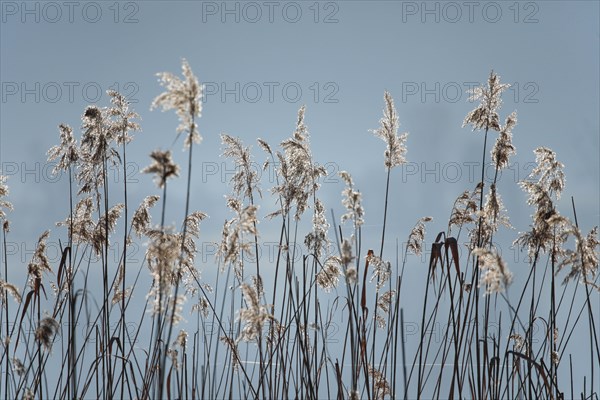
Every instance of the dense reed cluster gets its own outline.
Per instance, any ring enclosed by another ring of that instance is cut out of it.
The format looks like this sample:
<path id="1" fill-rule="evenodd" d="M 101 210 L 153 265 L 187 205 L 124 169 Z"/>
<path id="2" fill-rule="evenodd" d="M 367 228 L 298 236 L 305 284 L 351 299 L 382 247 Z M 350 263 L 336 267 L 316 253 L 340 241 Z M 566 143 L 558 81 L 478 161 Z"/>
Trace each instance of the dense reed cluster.
<path id="1" fill-rule="evenodd" d="M 292 134 L 276 147 L 259 138 L 265 168 L 274 168 L 276 184 L 267 191 L 261 185 L 250 146 L 234 135 L 221 134 L 223 156 L 236 166 L 225 203 L 232 215 L 224 222 L 215 260 L 198 260 L 198 245 L 207 214 L 193 209 L 204 202 L 191 196 L 193 150 L 201 141 L 199 122 L 203 88 L 184 59 L 181 77 L 167 72 L 157 75 L 164 90 L 150 107 L 176 111 L 188 161 L 187 169 L 175 164 L 170 150 L 153 150 L 144 173 L 153 177 L 158 193 L 148 193 L 137 208 L 129 203 L 127 181 L 117 184 L 108 179 L 109 167 L 125 168 L 134 134 L 140 134 L 139 116 L 121 94 L 111 90 L 109 107 L 89 106 L 83 112 L 80 138 L 66 123 L 59 126 L 60 143 L 49 150 L 47 159 L 56 163 L 55 172 L 68 174 L 68 199 L 64 218 L 55 230 L 42 232 L 26 269 L 27 281 L 22 287 L 8 281 L 8 270 L 21 267 L 6 252 L 11 206 L 7 180 L 0 174 L 0 219 L 3 225 L 3 273 L 0 278 L 2 398 L 261 398 L 341 399 L 428 398 L 527 399 L 598 398 L 600 347 L 598 341 L 598 227 L 586 234 L 580 229 L 572 199 L 573 218 L 560 214 L 557 206 L 565 186 L 563 167 L 555 152 L 543 146 L 535 150 L 536 166 L 521 184 L 533 213 L 529 231 L 519 233 L 514 242 L 527 255 L 528 265 L 513 265 L 504 258 L 494 239 L 511 224 L 499 192 L 500 174 L 516 151 L 511 139 L 518 120 L 515 112 L 500 118 L 501 94 L 508 88 L 493 71 L 486 84 L 472 91 L 471 100 L 478 103 L 463 122 L 482 134 L 482 167 L 480 183 L 457 194 L 446 229 L 427 240 L 428 215 L 418 219 L 405 238 L 386 238 L 392 170 L 407 162 L 407 133 L 399 134 L 399 118 L 391 93 L 384 92 L 383 116 L 373 134 L 384 141 L 385 176 L 381 176 L 383 215 L 367 214 L 362 204 L 363 196 L 349 172 L 339 172 L 344 185 L 340 203 L 325 205 L 319 193 L 326 170 L 313 156 L 304 106 L 299 109 Z M 274 261 L 259 256 L 260 224 L 274 224 L 278 237 Z M 366 218 L 381 223 L 380 249 L 364 249 L 362 231 Z M 418 298 L 403 279 L 425 252 L 430 262 L 419 269 L 424 291 Z M 187 177 L 185 205 L 169 198 L 169 182 L 184 173 Z M 126 255 L 136 241 L 147 244 L 142 265 L 131 265 Z M 51 262 L 46 253 L 50 236 L 61 242 L 61 262 Z M 172 209 L 183 209 L 180 227 L 165 225 L 165 212 Z M 496 173 L 491 181 L 483 174 L 489 156 Z M 122 244 L 116 263 L 109 255 L 114 241 Z M 216 270 L 216 280 L 205 280 L 201 271 Z M 417 325 L 406 323 L 405 312 L 418 319 Z M 260 204 L 269 192 L 276 201 Z M 573 352 L 586 356 L 573 362 Z M 497 139 L 489 149 L 491 135 Z"/>

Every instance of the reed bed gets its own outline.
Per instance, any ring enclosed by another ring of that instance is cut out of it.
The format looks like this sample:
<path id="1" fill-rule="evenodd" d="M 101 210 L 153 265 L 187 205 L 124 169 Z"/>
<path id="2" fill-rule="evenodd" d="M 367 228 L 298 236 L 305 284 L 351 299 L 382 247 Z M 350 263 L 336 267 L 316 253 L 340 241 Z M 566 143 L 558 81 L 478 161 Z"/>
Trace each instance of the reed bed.
<path id="1" fill-rule="evenodd" d="M 235 167 L 226 201 L 231 217 L 224 222 L 216 259 L 205 262 L 196 258 L 206 214 L 194 208 L 203 200 L 191 197 L 194 151 L 201 143 L 202 86 L 184 59 L 181 74 L 159 73 L 164 92 L 153 101 L 152 108 L 175 111 L 181 123 L 176 130 L 186 152 L 187 166 L 177 166 L 169 150 L 154 150 L 143 172 L 153 177 L 157 189 L 136 206 L 129 202 L 127 181 L 117 184 L 107 178 L 110 168 L 124 168 L 140 127 L 139 116 L 120 93 L 109 91 L 111 103 L 105 107 L 89 106 L 83 112 L 80 136 L 66 123 L 59 126 L 59 144 L 48 151 L 48 159 L 56 163 L 55 172 L 68 175 L 68 199 L 55 199 L 66 215 L 51 235 L 62 244 L 60 263 L 52 263 L 46 254 L 50 231 L 41 234 L 28 265 L 26 283 L 8 282 L 9 270 L 22 267 L 7 256 L 11 204 L 6 179 L 0 177 L 0 214 L 3 248 L 0 302 L 2 386 L 0 398 L 128 398 L 203 399 L 207 398 L 396 399 L 430 398 L 521 399 L 598 398 L 600 359 L 598 319 L 598 231 L 577 220 L 575 198 L 568 199 L 573 213 L 562 216 L 557 209 L 566 180 L 556 152 L 542 146 L 534 151 L 536 166 L 520 185 L 532 215 L 529 231 L 517 234 L 514 240 L 529 264 L 515 266 L 503 258 L 495 240 L 511 224 L 498 191 L 501 174 L 516 151 L 511 138 L 517 122 L 516 112 L 500 118 L 501 95 L 508 88 L 493 71 L 485 84 L 470 93 L 476 105 L 463 122 L 481 135 L 482 167 L 480 183 L 457 194 L 444 232 L 427 233 L 432 217 L 419 217 L 403 238 L 389 238 L 392 173 L 406 161 L 408 133 L 399 134 L 399 118 L 391 93 L 384 93 L 383 116 L 372 133 L 385 144 L 379 193 L 382 209 L 368 215 L 381 221 L 380 244 L 374 250 L 363 246 L 363 195 L 348 171 L 338 174 L 345 185 L 340 203 L 325 205 L 318 194 L 327 170 L 313 157 L 304 106 L 298 111 L 292 135 L 275 146 L 258 138 L 258 155 L 237 137 L 222 133 L 222 153 Z M 259 256 L 260 231 L 266 226 L 278 235 L 274 260 Z M 417 263 L 425 289 L 418 299 L 403 278 Z M 275 186 L 261 189 L 254 159 L 275 171 Z M 133 243 L 147 243 L 143 264 L 132 266 L 127 255 Z M 187 189 L 182 204 L 169 192 L 172 179 L 185 179 Z M 167 226 L 164 213 L 173 209 L 183 211 L 179 226 Z M 525 281 L 514 280 L 513 268 L 526 268 Z M 203 279 L 202 270 L 219 269 L 214 281 Z M 494 180 L 486 178 L 483 167 L 491 162 L 495 169 Z M 112 255 L 112 243 L 122 244 L 116 261 Z M 419 321 L 408 327 L 406 314 Z M 587 356 L 573 359 L 574 350 Z"/>

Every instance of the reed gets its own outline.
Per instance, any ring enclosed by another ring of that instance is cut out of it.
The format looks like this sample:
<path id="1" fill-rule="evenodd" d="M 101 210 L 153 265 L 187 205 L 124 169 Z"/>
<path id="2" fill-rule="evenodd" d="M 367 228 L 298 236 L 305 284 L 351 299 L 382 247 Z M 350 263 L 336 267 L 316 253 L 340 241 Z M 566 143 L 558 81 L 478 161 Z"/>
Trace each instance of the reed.
<path id="1" fill-rule="evenodd" d="M 486 84 L 470 93 L 478 104 L 463 122 L 482 134 L 482 174 L 477 186 L 458 193 L 444 231 L 436 232 L 426 244 L 432 217 L 418 217 L 405 238 L 389 238 L 389 207 L 402 201 L 391 198 L 394 168 L 406 162 L 408 134 L 398 134 L 399 118 L 391 93 L 384 93 L 383 116 L 373 134 L 385 142 L 383 175 L 372 179 L 381 186 L 381 211 L 379 249 L 363 248 L 363 225 L 368 215 L 362 204 L 363 196 L 378 196 L 361 192 L 348 171 L 339 174 L 344 183 L 341 203 L 326 205 L 319 194 L 326 171 L 313 155 L 304 106 L 299 110 L 291 136 L 275 147 L 259 138 L 265 168 L 275 170 L 275 186 L 265 191 L 254 168 L 252 148 L 233 135 L 221 134 L 224 157 L 236 167 L 225 202 L 232 216 L 224 222 L 215 260 L 197 261 L 198 243 L 207 215 L 200 211 L 204 199 L 192 197 L 193 150 L 200 142 L 202 86 L 184 59 L 181 77 L 170 73 L 158 74 L 164 90 L 151 106 L 177 112 L 187 154 L 185 201 L 180 205 L 169 183 L 183 172 L 167 149 L 150 153 L 151 163 L 141 172 L 153 175 L 158 192 L 148 194 L 138 207 L 132 208 L 127 181 L 117 185 L 107 177 L 110 166 L 125 168 L 140 120 L 122 95 L 111 90 L 108 107 L 89 106 L 83 111 L 81 136 L 76 137 L 68 124 L 59 125 L 60 143 L 48 152 L 49 160 L 57 163 L 54 173 L 69 172 L 68 199 L 54 199 L 67 215 L 53 236 L 62 242 L 60 264 L 54 265 L 46 255 L 50 231 L 42 232 L 28 265 L 26 281 L 20 286 L 6 280 L 10 268 L 18 268 L 6 252 L 11 206 L 6 178 L 0 176 L 0 218 L 3 224 L 0 326 L 2 331 L 0 398 L 162 398 L 173 399 L 232 398 L 375 399 L 394 398 L 559 399 L 568 397 L 597 398 L 600 351 L 598 340 L 598 228 L 583 232 L 571 197 L 572 216 L 560 214 L 558 206 L 565 184 L 564 167 L 555 152 L 543 146 L 535 150 L 536 166 L 521 184 L 533 213 L 529 231 L 518 234 L 514 242 L 528 258 L 527 267 L 511 265 L 502 255 L 495 240 L 511 225 L 500 195 L 501 174 L 516 151 L 511 139 L 518 120 L 515 112 L 500 118 L 501 94 L 508 88 L 493 71 Z M 421 296 L 406 288 L 405 272 L 420 264 L 426 250 L 430 255 L 419 277 L 425 289 Z M 274 260 L 261 259 L 260 242 L 264 224 L 278 234 Z M 142 265 L 128 263 L 128 252 L 135 242 L 148 243 Z M 574 377 L 572 354 L 584 347 L 589 359 L 576 360 L 586 370 L 583 377 Z M 180 227 L 165 225 L 166 210 L 182 211 Z M 199 272 L 209 268 L 219 269 L 215 281 L 207 281 Z M 116 260 L 109 256 L 113 240 L 123 244 Z M 485 179 L 486 159 L 496 168 L 493 180 Z M 416 319 L 409 327 L 407 314 Z"/>

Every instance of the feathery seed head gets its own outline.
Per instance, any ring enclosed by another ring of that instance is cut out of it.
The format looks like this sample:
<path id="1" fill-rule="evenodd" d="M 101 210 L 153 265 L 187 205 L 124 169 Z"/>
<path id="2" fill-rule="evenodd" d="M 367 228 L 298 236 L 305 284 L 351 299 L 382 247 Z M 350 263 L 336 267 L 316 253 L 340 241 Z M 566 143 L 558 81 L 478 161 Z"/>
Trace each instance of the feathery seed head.
<path id="1" fill-rule="evenodd" d="M 489 129 L 501 131 L 498 112 L 502 104 L 501 96 L 502 92 L 509 88 L 510 84 L 501 84 L 498 76 L 492 70 L 488 79 L 487 86 L 483 86 L 477 87 L 469 91 L 470 94 L 469 101 L 474 101 L 479 100 L 480 104 L 475 109 L 468 113 L 463 123 L 463 127 L 469 124 L 473 126 L 473 130 L 485 130 Z"/>
<path id="2" fill-rule="evenodd" d="M 480 287 L 485 286 L 486 288 L 486 295 L 503 292 L 512 282 L 512 275 L 501 256 L 497 252 L 493 252 L 487 249 L 481 248 L 476 248 L 472 253 L 479 258 L 479 268 L 481 269 L 482 273 L 479 284 Z"/>
<path id="3" fill-rule="evenodd" d="M 9 211 L 13 209 L 13 207 L 11 203 L 3 199 L 5 197 L 9 194 L 9 190 L 7 185 L 5 183 L 7 177 L 3 175 L 0 175 L 0 220 L 5 220 L 6 216 L 4 209 Z M 8 229 L 6 228 L 3 230 L 8 231 Z"/>
<path id="4" fill-rule="evenodd" d="M 352 177 L 347 171 L 341 171 L 339 174 L 346 184 L 346 186 L 342 192 L 343 197 L 342 201 L 342 205 L 346 208 L 347 212 L 341 216 L 341 221 L 342 223 L 348 220 L 353 221 L 355 228 L 357 228 L 364 224 L 364 210 L 362 206 L 361 192 L 354 190 Z"/>
<path id="5" fill-rule="evenodd" d="M 18 289 L 17 288 L 17 287 L 12 284 L 1 279 L 0 280 L 0 303 L 2 306 L 7 299 L 5 297 L 5 293 L 6 293 L 10 294 L 17 303 L 21 303 L 22 299 Z"/>
<path id="6" fill-rule="evenodd" d="M 432 221 L 432 217 L 427 216 L 420 218 L 416 225 L 414 226 L 409 235 L 407 247 L 409 251 L 413 252 L 416 255 L 420 255 L 422 251 L 422 247 L 425 236 L 426 231 L 425 227 L 425 223 Z"/>
<path id="7" fill-rule="evenodd" d="M 151 219 L 149 212 L 149 209 L 154 206 L 156 202 L 161 198 L 155 195 L 146 196 L 134 214 L 132 221 L 132 226 L 137 236 L 141 238 L 141 235 L 145 234 L 150 225 Z"/>
<path id="8" fill-rule="evenodd" d="M 63 124 L 59 124 L 60 137 L 61 145 L 53 146 L 47 153 L 49 162 L 59 160 L 52 171 L 53 174 L 57 174 L 62 170 L 67 170 L 79 160 L 79 155 L 76 141 L 73 136 L 72 129 L 69 125 Z"/>
<path id="9" fill-rule="evenodd" d="M 494 163 L 498 169 L 506 168 L 509 164 L 509 160 L 510 156 L 516 154 L 515 148 L 512 142 L 512 130 L 517 122 L 516 111 L 508 116 L 506 120 L 505 125 L 501 127 L 499 135 L 493 148 L 491 151 L 491 156 Z"/>
<path id="10" fill-rule="evenodd" d="M 256 340 L 260 337 L 264 323 L 269 319 L 273 318 L 267 311 L 267 307 L 261 305 L 258 293 L 254 287 L 243 282 L 240 288 L 243 295 L 246 307 L 239 310 L 239 320 L 245 322 L 238 340 L 243 340 L 247 342 Z"/>
<path id="11" fill-rule="evenodd" d="M 236 173 L 231 177 L 230 182 L 232 185 L 235 196 L 243 196 L 253 201 L 253 192 L 256 188 L 260 195 L 260 190 L 258 186 L 259 177 L 257 171 L 252 166 L 252 159 L 249 147 L 244 147 L 241 139 L 222 133 L 221 138 L 222 143 L 225 147 L 222 154 L 224 156 L 232 159 L 235 163 L 236 169 Z"/>
<path id="12" fill-rule="evenodd" d="M 42 319 L 39 323 L 38 327 L 35 332 L 35 336 L 38 341 L 48 350 L 51 348 L 54 337 L 60 326 L 58 322 L 54 318 L 50 317 L 47 317 Z"/>
<path id="13" fill-rule="evenodd" d="M 153 150 L 150 155 L 153 161 L 153 163 L 140 171 L 143 173 L 151 173 L 155 174 L 154 181 L 159 188 L 163 188 L 169 178 L 179 176 L 179 166 L 173 162 L 170 151 Z"/>
<path id="14" fill-rule="evenodd" d="M 385 107 L 384 108 L 384 115 L 380 122 L 380 128 L 370 131 L 376 136 L 382 139 L 387 145 L 384 155 L 384 165 L 388 170 L 400 165 L 406 163 L 405 155 L 407 150 L 406 145 L 406 140 L 409 133 L 398 134 L 399 122 L 393 99 L 390 93 L 386 91 L 384 94 Z"/>
<path id="15" fill-rule="evenodd" d="M 337 287 L 339 281 L 339 277 L 341 273 L 340 264 L 341 261 L 339 257 L 335 256 L 330 256 L 332 257 L 328 257 L 320 271 L 317 273 L 316 280 L 318 286 L 322 288 L 326 292 L 331 292 L 331 290 Z"/>
<path id="16" fill-rule="evenodd" d="M 164 111 L 175 109 L 180 121 L 177 132 L 188 132 L 184 143 L 184 147 L 189 147 L 193 142 L 200 143 L 202 139 L 198 131 L 198 126 L 194 117 L 201 117 L 203 86 L 199 84 L 198 79 L 195 77 L 187 60 L 182 59 L 182 79 L 168 72 L 158 73 L 159 81 L 161 85 L 167 90 L 155 98 L 150 109 L 160 108 Z"/>

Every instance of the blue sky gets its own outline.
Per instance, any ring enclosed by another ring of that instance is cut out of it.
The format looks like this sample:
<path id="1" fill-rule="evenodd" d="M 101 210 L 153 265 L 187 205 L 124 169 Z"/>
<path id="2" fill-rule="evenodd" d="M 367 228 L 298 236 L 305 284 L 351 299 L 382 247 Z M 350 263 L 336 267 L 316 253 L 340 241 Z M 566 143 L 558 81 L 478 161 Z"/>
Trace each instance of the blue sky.
<path id="1" fill-rule="evenodd" d="M 149 163 L 148 153 L 155 148 L 172 148 L 176 162 L 185 163 L 181 142 L 173 144 L 177 122 L 175 114 L 148 110 L 152 99 L 162 91 L 154 75 L 160 71 L 180 72 L 181 58 L 186 58 L 208 91 L 199 125 L 204 141 L 196 148 L 191 206 L 211 215 L 202 227 L 202 242 L 218 241 L 223 220 L 229 217 L 222 198 L 230 191 L 225 182 L 231 169 L 220 156 L 220 132 L 238 136 L 253 147 L 258 166 L 265 158 L 254 139 L 261 137 L 274 146 L 293 133 L 297 110 L 304 104 L 315 161 L 326 165 L 329 173 L 320 194 L 326 205 L 340 215 L 341 170 L 349 171 L 363 194 L 367 220 L 363 233 L 366 248 L 377 247 L 381 226 L 385 172 L 383 164 L 384 143 L 368 133 L 379 126 L 385 89 L 395 98 L 402 132 L 409 131 L 407 165 L 392 172 L 389 238 L 404 240 L 419 216 L 432 215 L 428 239 L 446 227 L 453 201 L 462 191 L 473 188 L 478 181 L 483 135 L 461 127 L 465 115 L 476 105 L 468 102 L 465 90 L 486 80 L 492 69 L 513 86 L 504 94 L 501 120 L 516 109 L 519 123 L 513 132 L 517 153 L 509 170 L 504 172 L 499 188 L 515 229 L 505 235 L 509 244 L 519 231 L 527 230 L 532 210 L 525 206 L 526 196 L 515 182 L 526 177 L 534 161 L 533 149 L 540 146 L 551 147 L 565 166 L 567 184 L 559 209 L 571 217 L 570 196 L 575 198 L 580 225 L 586 232 L 599 223 L 600 174 L 599 145 L 600 46 L 599 1 L 475 2 L 338 1 L 258 2 L 147 1 L 127 2 L 3 2 L 0 30 L 0 80 L 3 86 L 0 107 L 0 159 L 16 210 L 10 214 L 13 263 L 25 267 L 40 233 L 51 226 L 55 243 L 66 234 L 52 226 L 68 214 L 68 179 L 49 175 L 52 165 L 45 163 L 47 149 L 58 142 L 58 124 L 67 123 L 77 129 L 86 104 L 108 105 L 107 88 L 118 89 L 128 96 L 141 117 L 142 130 L 129 147 L 131 203 L 135 206 L 145 195 L 158 193 L 150 178 L 138 172 Z M 183 216 L 184 180 L 173 183 L 169 201 L 179 204 L 168 212 L 166 221 L 177 225 Z M 265 172 L 261 183 L 266 196 L 273 181 Z M 274 211 L 274 204 L 264 201 L 261 215 Z M 269 241 L 270 226 L 263 222 L 265 243 Z M 393 254 L 393 241 L 385 248 Z"/>
<path id="2" fill-rule="evenodd" d="M 391 216 L 398 237 L 404 237 L 418 215 L 433 215 L 435 230 L 443 230 L 454 198 L 462 191 L 475 185 L 481 161 L 482 135 L 461 127 L 463 118 L 475 105 L 467 101 L 466 89 L 486 80 L 491 68 L 513 87 L 505 93 L 501 119 L 516 109 L 519 121 L 513 133 L 517 154 L 499 186 L 517 231 L 526 229 L 530 210 L 522 206 L 525 195 L 514 183 L 528 174 L 536 146 L 552 147 L 566 167 L 567 183 L 565 199 L 575 196 L 578 213 L 586 228 L 598 224 L 599 140 L 598 132 L 599 40 L 598 2 L 425 2 L 232 2 L 148 2 L 78 2 L 74 3 L 2 2 L 1 59 L 2 88 L 1 151 L 3 173 L 8 176 L 15 205 L 13 235 L 26 241 L 65 214 L 59 200 L 67 181 L 50 176 L 51 165 L 44 164 L 46 150 L 57 142 L 59 122 L 79 127 L 81 114 L 88 103 L 107 104 L 106 89 L 117 88 L 130 97 L 142 119 L 142 130 L 130 151 L 133 200 L 153 190 L 150 178 L 139 175 L 152 149 L 171 146 L 175 137 L 176 116 L 148 110 L 152 99 L 161 92 L 154 73 L 161 71 L 179 72 L 182 56 L 188 59 L 198 78 L 208 86 L 200 127 L 204 140 L 197 152 L 193 198 L 212 217 L 208 232 L 213 232 L 227 214 L 221 204 L 228 172 L 220 155 L 219 133 L 226 132 L 254 145 L 258 136 L 275 145 L 293 132 L 297 109 L 304 103 L 315 159 L 329 168 L 322 193 L 330 208 L 338 205 L 342 184 L 335 174 L 342 169 L 352 173 L 365 198 L 367 225 L 378 231 L 380 200 L 384 185 L 383 144 L 368 131 L 377 127 L 383 106 L 383 90 L 389 90 L 395 98 L 402 131 L 409 131 L 407 165 L 394 171 Z M 179 163 L 185 161 L 180 142 L 172 146 Z M 265 158 L 255 147 L 257 165 Z M 174 222 L 182 217 L 175 213 L 168 217 Z"/>

